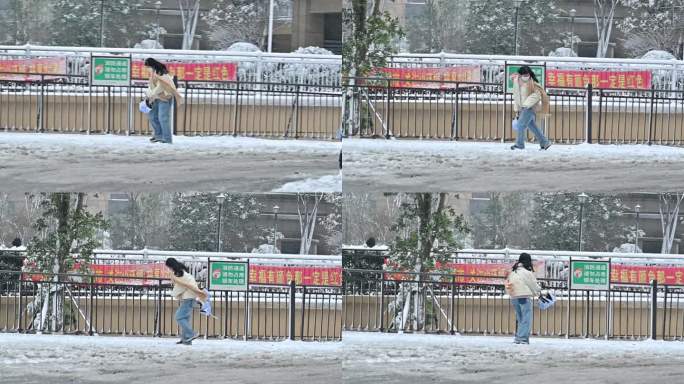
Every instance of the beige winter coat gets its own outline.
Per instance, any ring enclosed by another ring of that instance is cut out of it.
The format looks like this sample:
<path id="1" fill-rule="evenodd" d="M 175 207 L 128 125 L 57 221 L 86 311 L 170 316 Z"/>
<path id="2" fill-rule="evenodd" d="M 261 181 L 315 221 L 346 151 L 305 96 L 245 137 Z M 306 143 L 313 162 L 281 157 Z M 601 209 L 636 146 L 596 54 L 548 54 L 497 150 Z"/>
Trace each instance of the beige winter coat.
<path id="1" fill-rule="evenodd" d="M 173 289 L 171 295 L 178 300 L 195 299 L 199 297 L 197 293 L 191 289 L 184 286 L 175 282 L 174 281 Z M 199 288 L 195 279 L 191 273 L 184 272 L 182 277 L 176 278 L 181 282 L 192 286 L 199 290 Z"/>
<path id="2" fill-rule="evenodd" d="M 511 298 L 526 298 L 537 297 L 541 293 L 541 289 L 533 272 L 529 271 L 520 265 L 516 270 L 511 272 L 506 279 L 506 290 Z"/>
<path id="3" fill-rule="evenodd" d="M 146 95 L 149 101 L 159 100 L 168 101 L 175 97 L 177 102 L 181 102 L 181 95 L 177 90 L 173 82 L 173 79 L 169 73 L 162 76 L 157 75 L 153 73 L 150 78 Z"/>
<path id="4" fill-rule="evenodd" d="M 530 79 L 527 83 L 520 80 L 519 75 L 515 74 L 512 76 L 513 82 L 513 108 L 515 112 L 519 112 L 522 108 L 531 108 L 536 112 L 542 112 L 543 115 L 550 115 L 550 100 L 544 88 L 539 84 Z"/>

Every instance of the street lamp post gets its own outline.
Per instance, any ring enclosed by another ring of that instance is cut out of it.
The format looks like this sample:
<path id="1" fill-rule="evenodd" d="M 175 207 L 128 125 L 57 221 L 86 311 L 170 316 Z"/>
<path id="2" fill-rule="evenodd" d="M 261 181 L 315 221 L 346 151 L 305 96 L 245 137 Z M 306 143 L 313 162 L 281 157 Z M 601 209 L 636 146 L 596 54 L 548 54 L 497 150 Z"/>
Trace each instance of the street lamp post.
<path id="1" fill-rule="evenodd" d="M 637 253 L 639 248 L 638 247 L 639 227 L 639 220 L 640 208 L 641 208 L 639 204 L 636 204 L 634 208 L 636 215 L 636 224 L 635 243 L 635 248 L 634 252 Z"/>
<path id="2" fill-rule="evenodd" d="M 226 197 L 225 196 L 224 194 L 219 194 L 217 197 L 217 202 L 219 203 L 218 218 L 217 244 L 217 252 L 222 252 L 222 241 L 221 237 L 222 231 L 222 223 L 221 219 L 222 213 L 222 207 Z"/>
<path id="3" fill-rule="evenodd" d="M 523 0 L 514 0 L 515 8 L 515 32 L 514 36 L 515 44 L 515 53 L 516 57 L 519 53 L 518 34 L 518 22 L 519 10 Z"/>
<path id="4" fill-rule="evenodd" d="M 279 208 L 281 208 L 277 205 L 273 205 L 274 219 L 274 228 L 273 239 L 274 239 L 273 243 L 274 253 L 276 249 L 277 251 L 277 232 L 278 216 Z"/>
<path id="5" fill-rule="evenodd" d="M 578 197 L 579 197 L 580 205 L 579 226 L 578 248 L 580 252 L 582 251 L 583 229 L 583 208 L 586 201 L 588 197 L 585 193 L 581 193 Z"/>
<path id="6" fill-rule="evenodd" d="M 162 3 L 162 2 L 158 0 L 155 4 L 156 12 L 156 26 L 155 31 L 157 46 L 159 46 L 160 30 L 160 11 Z"/>
<path id="7" fill-rule="evenodd" d="M 576 14 L 576 10 L 575 9 L 571 9 L 569 12 L 571 19 L 571 51 L 574 52 L 574 23 Z"/>

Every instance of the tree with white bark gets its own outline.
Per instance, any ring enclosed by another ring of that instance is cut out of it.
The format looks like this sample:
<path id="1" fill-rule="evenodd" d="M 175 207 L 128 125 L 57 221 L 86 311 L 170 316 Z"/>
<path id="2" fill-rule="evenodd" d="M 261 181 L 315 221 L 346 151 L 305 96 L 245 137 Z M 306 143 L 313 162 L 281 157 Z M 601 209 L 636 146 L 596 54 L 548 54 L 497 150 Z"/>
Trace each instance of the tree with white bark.
<path id="1" fill-rule="evenodd" d="M 325 239 L 334 251 L 341 247 L 341 202 L 342 198 L 340 194 L 320 193 L 297 193 L 297 199 L 298 203 L 297 210 L 299 218 L 300 232 L 300 254 L 310 254 L 311 246 L 318 227 L 322 233 L 321 238 Z M 331 210 L 324 215 L 319 214 L 319 208 L 322 202 L 326 202 Z"/>
<path id="2" fill-rule="evenodd" d="M 659 208 L 661 222 L 661 226 L 663 237 L 661 253 L 666 254 L 671 254 L 678 224 L 681 219 L 679 215 L 680 207 L 684 198 L 684 193 L 664 193 L 659 196 L 660 203 Z"/>
<path id="3" fill-rule="evenodd" d="M 393 229 L 397 235 L 390 247 L 390 257 L 392 264 L 402 270 L 407 270 L 415 273 L 413 281 L 400 284 L 399 293 L 396 298 L 390 305 L 390 310 L 394 312 L 393 326 L 400 332 L 407 328 L 419 331 L 423 330 L 426 313 L 427 285 L 420 284 L 425 278 L 422 273 L 432 271 L 438 263 L 446 264 L 453 253 L 459 248 L 458 235 L 468 233 L 470 228 L 462 215 L 456 215 L 454 209 L 448 205 L 448 195 L 444 193 L 435 194 L 429 193 L 409 194 L 402 205 L 400 215 Z"/>
<path id="4" fill-rule="evenodd" d="M 596 57 L 601 58 L 605 58 L 607 55 L 613 28 L 614 22 L 615 11 L 621 0 L 594 0 L 594 9 L 595 21 L 597 32 L 597 50 Z"/>
<path id="5" fill-rule="evenodd" d="M 200 12 L 200 0 L 178 0 L 179 8 L 181 15 L 183 30 L 182 50 L 187 50 L 192 49 L 193 44 Z"/>
<path id="6" fill-rule="evenodd" d="M 70 319 L 74 314 L 64 313 L 64 301 L 67 296 L 64 292 L 68 279 L 63 274 L 70 273 L 78 262 L 82 271 L 86 272 L 94 249 L 100 245 L 97 239 L 97 232 L 105 228 L 107 224 L 101 213 L 93 214 L 88 212 L 85 193 L 52 193 L 45 195 L 42 204 L 43 215 L 35 221 L 35 229 L 40 235 L 29 244 L 24 265 L 26 272 L 44 273 L 39 289 L 39 293 L 29 305 L 29 310 L 34 316 L 34 327 L 39 333 L 45 330 L 58 331 L 63 329 L 65 319 Z M 77 258 L 71 256 L 76 254 Z"/>
<path id="7" fill-rule="evenodd" d="M 357 77 L 363 77 L 369 75 L 373 68 L 385 66 L 388 59 L 391 55 L 397 52 L 398 40 L 404 37 L 404 33 L 397 19 L 390 16 L 388 12 L 382 10 L 382 2 L 378 0 L 343 0 L 343 57 L 342 74 L 345 86 L 341 130 L 344 135 L 353 135 L 361 127 L 355 126 L 361 122 L 357 117 L 362 115 L 361 108 L 361 94 L 355 86 Z"/>

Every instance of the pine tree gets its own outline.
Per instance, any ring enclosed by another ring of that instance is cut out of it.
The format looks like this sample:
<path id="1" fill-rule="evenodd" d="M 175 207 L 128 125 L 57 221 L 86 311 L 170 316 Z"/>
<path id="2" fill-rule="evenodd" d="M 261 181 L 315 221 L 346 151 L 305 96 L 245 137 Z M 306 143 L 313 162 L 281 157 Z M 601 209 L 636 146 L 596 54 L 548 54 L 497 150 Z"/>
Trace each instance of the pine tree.
<path id="1" fill-rule="evenodd" d="M 684 0 L 655 0 L 646 2 L 635 0 L 621 0 L 622 4 L 627 10 L 627 15 L 617 23 L 618 29 L 626 35 L 625 48 L 635 57 L 639 57 L 651 50 L 663 50 L 681 57 L 681 48 L 684 41 Z"/>
<path id="2" fill-rule="evenodd" d="M 245 42 L 253 44 L 265 50 L 268 27 L 269 7 L 269 0 L 215 0 L 211 8 L 201 17 L 210 27 L 209 37 L 218 49 L 225 49 L 237 42 Z M 274 0 L 274 11 L 291 6 L 290 1 L 282 0 Z"/>
<path id="3" fill-rule="evenodd" d="M 416 17 L 407 20 L 406 32 L 410 53 L 429 53 L 448 52 L 461 53 L 465 52 L 465 42 L 463 38 L 465 31 L 465 20 L 467 20 L 469 0 L 426 0 L 421 13 Z"/>
<path id="4" fill-rule="evenodd" d="M 512 2 L 508 0 L 490 0 L 486 1 L 473 1 L 469 2 L 465 39 L 468 53 L 477 54 L 507 54 L 511 55 L 515 53 L 515 9 Z M 518 39 L 520 55 L 543 55 L 556 48 L 548 37 L 553 30 L 557 26 L 556 21 L 558 11 L 554 1 L 540 0 L 525 0 L 519 9 L 518 20 Z"/>
<path id="5" fill-rule="evenodd" d="M 536 193 L 534 212 L 530 230 L 531 234 L 531 244 L 534 249 L 575 251 L 579 250 L 580 203 L 578 194 L 573 193 Z M 619 220 L 626 207 L 619 196 L 589 194 L 583 208 L 582 231 L 582 251 L 608 252 L 628 241 L 634 231 L 633 227 Z"/>
<path id="6" fill-rule="evenodd" d="M 195 251 L 208 251 L 212 252 L 217 250 L 218 217 L 219 205 L 216 194 L 194 194 L 190 195 L 178 193 L 173 197 L 171 218 L 169 228 L 169 243 L 170 250 Z M 221 238 L 223 252 L 248 252 L 262 244 L 267 238 L 269 231 L 257 224 L 256 220 L 260 213 L 262 206 L 253 196 L 237 194 L 227 194 L 223 203 L 221 218 L 222 233 Z"/>
<path id="7" fill-rule="evenodd" d="M 127 209 L 123 212 L 112 214 L 110 218 L 111 224 L 111 234 L 113 249 L 141 249 L 145 248 L 158 249 L 168 249 L 169 218 L 171 211 L 171 196 L 167 194 L 152 194 L 129 193 Z"/>
<path id="8" fill-rule="evenodd" d="M 496 249 L 509 248 L 528 248 L 530 243 L 529 234 L 530 227 L 529 225 L 531 202 L 526 199 L 531 196 L 518 193 L 503 194 L 499 193 L 491 193 L 489 201 L 483 211 L 474 216 L 473 225 L 474 244 L 476 248 Z"/>
<path id="9" fill-rule="evenodd" d="M 101 38 L 101 28 L 104 46 L 111 47 L 131 47 L 147 34 L 147 30 L 140 25 L 140 7 L 151 7 L 152 0 L 52 0 L 52 18 L 50 30 L 52 31 L 52 44 L 66 46 L 100 46 Z M 102 29 L 102 17 L 104 17 L 104 28 Z"/>

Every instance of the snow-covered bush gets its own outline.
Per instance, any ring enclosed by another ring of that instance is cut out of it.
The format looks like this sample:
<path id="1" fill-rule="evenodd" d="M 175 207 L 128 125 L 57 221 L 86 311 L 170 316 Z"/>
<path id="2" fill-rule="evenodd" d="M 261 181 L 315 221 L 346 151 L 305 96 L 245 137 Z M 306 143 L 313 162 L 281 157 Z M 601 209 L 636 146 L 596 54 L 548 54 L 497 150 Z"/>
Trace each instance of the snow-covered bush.
<path id="1" fill-rule="evenodd" d="M 549 55 L 551 57 L 576 57 L 578 56 L 576 52 L 575 53 L 572 49 L 565 47 L 560 47 L 555 50 L 550 52 Z"/>
<path id="2" fill-rule="evenodd" d="M 657 89 L 668 89 L 671 87 L 672 75 L 672 70 L 652 70 L 652 80 L 653 86 Z M 660 50 L 651 50 L 642 56 L 641 59 L 648 60 L 668 60 L 677 61 L 676 57 L 672 54 L 668 52 Z"/>

